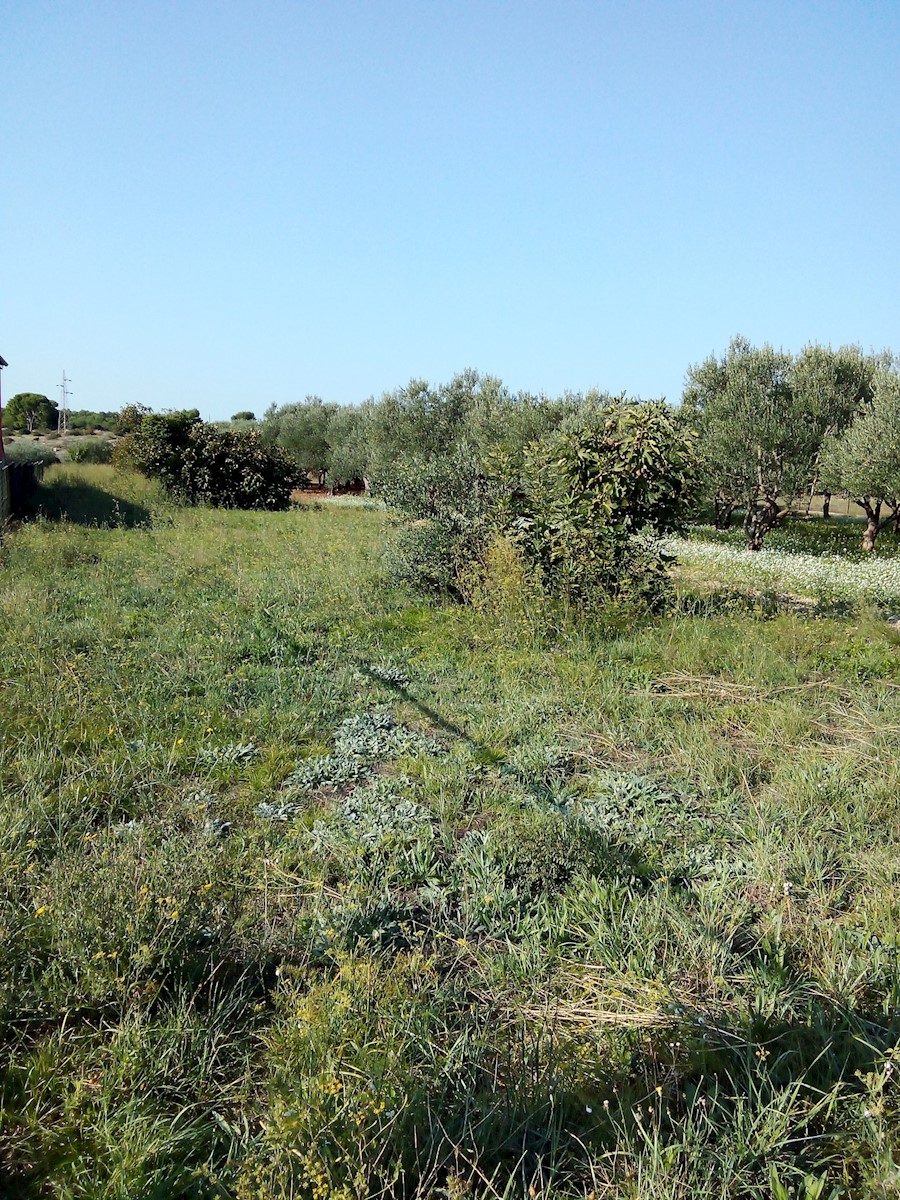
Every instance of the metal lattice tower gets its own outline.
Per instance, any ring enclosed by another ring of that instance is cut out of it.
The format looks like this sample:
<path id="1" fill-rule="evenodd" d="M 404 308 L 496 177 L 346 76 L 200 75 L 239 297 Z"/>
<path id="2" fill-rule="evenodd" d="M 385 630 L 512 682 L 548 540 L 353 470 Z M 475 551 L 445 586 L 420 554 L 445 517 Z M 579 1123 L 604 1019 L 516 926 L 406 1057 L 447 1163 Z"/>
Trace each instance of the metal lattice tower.
<path id="1" fill-rule="evenodd" d="M 57 385 L 60 390 L 61 398 L 59 413 L 58 429 L 60 433 L 66 433 L 68 428 L 69 409 L 68 400 L 71 393 L 68 386 L 71 381 L 67 379 L 66 374 L 64 370 L 61 384 Z"/>

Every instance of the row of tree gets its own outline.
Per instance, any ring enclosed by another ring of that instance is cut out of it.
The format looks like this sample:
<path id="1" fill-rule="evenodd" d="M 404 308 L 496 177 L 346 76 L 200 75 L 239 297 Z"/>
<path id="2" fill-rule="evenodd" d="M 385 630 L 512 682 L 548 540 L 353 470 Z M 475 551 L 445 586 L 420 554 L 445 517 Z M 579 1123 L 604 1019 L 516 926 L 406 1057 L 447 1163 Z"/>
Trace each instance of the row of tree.
<path id="1" fill-rule="evenodd" d="M 852 498 L 867 515 L 863 549 L 873 551 L 879 530 L 900 514 L 900 376 L 892 353 L 866 354 L 856 345 L 834 349 L 811 344 L 795 357 L 770 346 L 754 347 L 744 338 L 734 338 L 723 357 L 712 356 L 689 369 L 681 412 L 698 430 L 704 496 L 713 507 L 716 524 L 724 528 L 736 510 L 743 510 L 748 549 L 759 550 L 767 532 L 793 512 L 808 511 L 813 496 L 823 497 L 823 515 L 827 517 L 831 495 L 839 492 Z"/>
<path id="2" fill-rule="evenodd" d="M 850 496 L 867 516 L 863 548 L 873 550 L 880 530 L 891 520 L 900 525 L 900 372 L 892 353 L 866 354 L 858 347 L 807 346 L 797 356 L 736 337 L 725 352 L 690 367 L 677 419 L 697 432 L 700 501 L 711 508 L 716 525 L 724 528 L 741 513 L 749 550 L 761 549 L 767 532 L 792 513 L 809 511 L 812 498 L 820 494 L 826 518 L 832 493 Z M 270 407 L 259 422 L 250 409 L 234 414 L 230 431 L 257 434 L 262 447 L 281 450 L 310 483 L 367 486 L 397 494 L 430 478 L 429 488 L 446 490 L 447 463 L 476 490 L 497 477 L 513 482 L 529 451 L 557 432 L 567 433 L 601 426 L 607 413 L 625 399 L 596 391 L 552 397 L 510 391 L 499 379 L 468 370 L 437 387 L 419 379 L 360 405 L 330 404 L 313 395 L 298 403 Z M 47 415 L 48 398 L 25 394 L 10 401 L 7 418 L 22 414 L 33 424 Z M 122 435 L 140 430 L 150 410 L 130 404 L 107 423 Z M 194 424 L 200 415 L 193 409 L 187 414 Z M 549 456 L 545 470 L 555 471 Z"/>
<path id="3" fill-rule="evenodd" d="M 321 485 L 367 481 L 377 487 L 386 476 L 395 477 L 398 463 L 418 463 L 459 454 L 478 469 L 502 456 L 520 456 L 526 447 L 569 422 L 582 424 L 589 412 L 598 412 L 614 400 L 603 392 L 567 393 L 558 399 L 524 392 L 512 393 L 499 379 L 467 369 L 440 386 L 418 380 L 356 406 L 330 404 L 310 395 L 303 402 L 268 408 L 258 427 L 264 442 L 284 448 L 311 480 Z"/>
<path id="4" fill-rule="evenodd" d="M 60 427 L 60 411 L 57 402 L 40 393 L 25 392 L 15 394 L 4 404 L 3 413 L 4 432 L 17 431 L 31 434 L 53 432 Z M 90 431 L 107 431 L 118 434 L 133 432 L 143 415 L 151 411 L 144 405 L 127 405 L 121 411 L 70 410 L 67 414 L 67 426 L 69 430 Z"/>
<path id="5" fill-rule="evenodd" d="M 862 545 L 872 551 L 880 530 L 890 521 L 900 522 L 900 375 L 892 353 L 866 354 L 857 345 L 835 349 L 811 344 L 796 356 L 737 337 L 722 356 L 713 356 L 689 369 L 679 417 L 697 431 L 701 502 L 711 508 L 716 525 L 723 528 L 741 513 L 749 550 L 761 549 L 767 532 L 791 514 L 809 511 L 812 498 L 821 495 L 823 516 L 827 519 L 832 493 L 848 495 L 868 517 Z M 501 458 L 521 458 L 525 449 L 557 430 L 589 427 L 606 408 L 624 400 L 601 392 L 569 393 L 557 398 L 510 392 L 498 379 L 469 370 L 436 388 L 420 380 L 356 407 L 327 404 L 315 397 L 267 411 L 259 427 L 264 442 L 284 448 L 307 476 L 319 484 L 393 480 L 399 471 L 414 472 L 436 458 L 461 457 L 487 475 Z"/>

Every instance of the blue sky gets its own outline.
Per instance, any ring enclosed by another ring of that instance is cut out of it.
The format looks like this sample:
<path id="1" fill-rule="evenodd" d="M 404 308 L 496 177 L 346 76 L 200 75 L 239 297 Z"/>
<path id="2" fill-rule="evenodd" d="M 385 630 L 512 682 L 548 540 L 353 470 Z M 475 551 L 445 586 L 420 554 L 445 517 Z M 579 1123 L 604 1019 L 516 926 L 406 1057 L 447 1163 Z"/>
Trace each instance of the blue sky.
<path id="1" fill-rule="evenodd" d="M 576 0 L 132 0 L 5 0 L 0 55 L 0 354 L 9 360 L 2 391 L 56 391 L 64 368 L 73 381 L 73 407 L 103 409 L 138 400 L 155 408 L 196 406 L 210 419 L 316 394 L 351 403 L 419 376 L 439 383 L 467 366 L 498 375 L 512 388 L 555 393 L 592 387 L 678 399 L 687 365 L 724 348 L 734 332 L 796 350 L 809 341 L 900 349 L 900 152 L 900 6 L 895 0 L 833 3 L 611 2 Z"/>

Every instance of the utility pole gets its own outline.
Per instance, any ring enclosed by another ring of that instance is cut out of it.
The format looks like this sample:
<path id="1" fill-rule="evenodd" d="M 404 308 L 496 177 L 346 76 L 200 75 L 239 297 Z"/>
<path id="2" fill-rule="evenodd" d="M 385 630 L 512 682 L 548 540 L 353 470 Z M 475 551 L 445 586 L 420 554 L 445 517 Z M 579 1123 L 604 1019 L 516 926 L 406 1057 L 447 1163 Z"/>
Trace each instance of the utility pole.
<path id="1" fill-rule="evenodd" d="M 3 426 L 2 417 L 2 395 L 0 395 L 0 466 L 5 462 L 5 450 L 2 439 Z M 0 370 L 9 365 L 0 355 Z M 3 522 L 2 518 L 0 518 L 0 524 L 4 523 Z"/>
<path id="2" fill-rule="evenodd" d="M 59 411 L 58 431 L 63 434 L 67 432 L 69 411 L 68 404 L 68 400 L 70 393 L 68 385 L 71 381 L 67 379 L 66 374 L 64 370 L 61 384 L 57 385 L 61 393 L 61 401 Z"/>

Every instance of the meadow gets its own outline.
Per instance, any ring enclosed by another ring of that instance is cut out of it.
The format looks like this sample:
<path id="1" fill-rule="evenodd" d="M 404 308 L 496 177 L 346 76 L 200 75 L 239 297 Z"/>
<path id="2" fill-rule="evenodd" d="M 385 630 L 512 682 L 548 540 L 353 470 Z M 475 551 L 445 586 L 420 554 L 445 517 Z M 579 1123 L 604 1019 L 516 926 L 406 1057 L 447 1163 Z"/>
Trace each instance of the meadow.
<path id="1" fill-rule="evenodd" d="M 413 1197 L 818 1198 L 894 1196 L 900 1192 L 900 966 L 897 955 L 900 908 L 900 640 L 869 586 L 822 589 L 809 604 L 782 601 L 792 582 L 730 577 L 700 551 L 678 568 L 671 609 L 653 618 L 613 606 L 585 620 L 536 598 L 533 584 L 500 556 L 473 586 L 470 606 L 428 604 L 390 583 L 383 564 L 393 529 L 385 511 L 349 501 L 260 513 L 175 508 L 140 479 L 86 465 L 47 472 L 40 517 L 6 538 L 0 559 L 3 675 L 0 780 L 0 1193 L 28 1199 Z"/>

